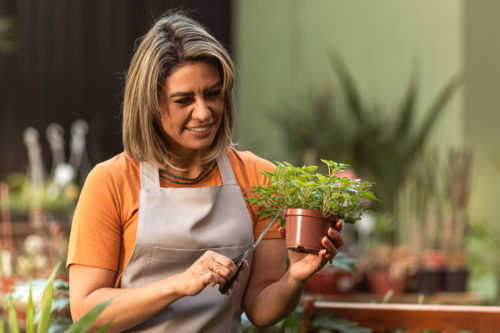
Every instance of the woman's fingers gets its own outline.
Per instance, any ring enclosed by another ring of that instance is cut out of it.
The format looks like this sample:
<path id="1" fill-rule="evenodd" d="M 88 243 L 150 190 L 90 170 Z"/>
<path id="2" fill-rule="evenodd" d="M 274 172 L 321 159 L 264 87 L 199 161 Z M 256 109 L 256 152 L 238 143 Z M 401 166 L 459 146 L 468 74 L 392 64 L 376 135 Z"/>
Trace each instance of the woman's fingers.
<path id="1" fill-rule="evenodd" d="M 206 251 L 210 259 L 208 265 L 210 270 L 214 273 L 222 277 L 227 280 L 231 277 L 233 273 L 236 269 L 236 266 L 232 260 L 224 256 L 212 251 Z"/>
<path id="2" fill-rule="evenodd" d="M 340 233 L 340 230 L 332 228 L 329 228 L 328 231 L 328 235 L 333 244 L 337 249 L 344 245 L 344 241 L 343 238 Z"/>
<path id="3" fill-rule="evenodd" d="M 329 228 L 327 233 L 329 237 L 323 237 L 322 244 L 325 248 L 325 250 L 320 251 L 320 255 L 323 255 L 326 260 L 331 260 L 335 257 L 337 253 L 339 248 L 345 243 L 339 231 L 333 228 Z"/>
<path id="4" fill-rule="evenodd" d="M 335 230 L 338 230 L 336 231 L 341 232 L 343 224 L 342 220 L 337 220 L 335 224 Z"/>
<path id="5" fill-rule="evenodd" d="M 285 227 L 280 227 L 279 229 L 280 235 L 282 239 L 286 239 L 286 231 Z"/>

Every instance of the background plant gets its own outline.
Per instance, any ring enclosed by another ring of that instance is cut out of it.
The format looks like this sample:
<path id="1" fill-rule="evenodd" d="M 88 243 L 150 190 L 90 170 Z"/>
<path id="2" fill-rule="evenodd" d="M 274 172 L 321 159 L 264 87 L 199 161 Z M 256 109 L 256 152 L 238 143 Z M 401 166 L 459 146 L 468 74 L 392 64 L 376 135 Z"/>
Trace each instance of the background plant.
<path id="1" fill-rule="evenodd" d="M 324 174 L 317 172 L 318 166 L 306 166 L 298 167 L 286 162 L 277 164 L 273 172 L 265 171 L 261 173 L 271 181 L 269 185 L 254 186 L 249 192 L 254 195 L 247 198 L 252 205 L 256 204 L 264 208 L 259 212 L 260 216 L 275 215 L 279 208 L 302 208 L 322 211 L 324 216 L 334 215 L 348 223 L 354 223 L 359 220 L 368 201 L 377 199 L 370 191 L 372 183 L 363 182 L 359 179 L 351 180 L 347 177 L 336 176 L 339 172 L 349 167 L 349 165 L 327 160 L 321 160 L 327 167 L 328 172 Z"/>
<path id="2" fill-rule="evenodd" d="M 76 333 L 83 333 L 88 331 L 99 315 L 104 309 L 110 301 L 103 302 L 92 309 L 73 324 L 68 323 L 65 327 L 52 321 L 53 313 L 60 307 L 54 306 L 54 286 L 56 273 L 59 269 L 60 263 L 58 263 L 47 280 L 38 311 L 35 312 L 35 308 L 34 304 L 32 282 L 29 283 L 28 301 L 26 310 L 25 333 L 44 333 L 53 332 Z M 10 333 L 20 333 L 20 327 L 12 293 L 9 293 L 6 298 L 6 307 L 8 311 L 8 327 Z M 105 326 L 98 330 L 98 332 L 105 332 L 111 324 L 111 320 Z M 4 323 L 0 321 L 0 333 L 4 333 Z M 63 307 L 67 305 L 66 302 Z"/>
<path id="3" fill-rule="evenodd" d="M 0 55 L 10 53 L 14 51 L 15 47 L 15 40 L 13 30 L 12 31 L 13 22 L 11 18 L 6 16 L 0 16 Z"/>
<path id="4" fill-rule="evenodd" d="M 415 73 L 410 78 L 406 92 L 402 98 L 397 110 L 392 111 L 376 103 L 369 102 L 361 93 L 356 82 L 339 54 L 334 53 L 331 57 L 334 76 L 339 82 L 339 94 L 334 94 L 333 84 L 322 84 L 323 89 L 314 89 L 301 98 L 304 102 L 285 103 L 285 109 L 274 110 L 271 117 L 282 128 L 293 154 L 295 163 L 315 164 L 318 156 L 338 161 L 350 163 L 358 176 L 377 183 L 374 193 L 379 199 L 371 209 L 390 214 L 394 220 L 399 191 L 409 175 L 411 170 L 420 159 L 432 131 L 454 93 L 462 83 L 462 77 L 457 74 L 450 79 L 436 95 L 422 120 L 418 121 L 416 116 L 418 97 L 418 86 Z M 397 242 L 397 223 L 392 226 L 391 241 Z"/>

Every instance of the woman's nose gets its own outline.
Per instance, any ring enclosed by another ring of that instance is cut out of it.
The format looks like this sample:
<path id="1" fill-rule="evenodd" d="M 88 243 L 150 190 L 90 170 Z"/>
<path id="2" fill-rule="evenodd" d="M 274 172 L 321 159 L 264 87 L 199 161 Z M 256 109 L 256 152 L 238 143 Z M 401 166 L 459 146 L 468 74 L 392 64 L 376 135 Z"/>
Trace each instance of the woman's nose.
<path id="1" fill-rule="evenodd" d="M 193 111 L 192 117 L 197 119 L 203 121 L 210 119 L 212 112 L 209 107 L 205 100 L 200 100 L 195 104 L 195 108 Z"/>

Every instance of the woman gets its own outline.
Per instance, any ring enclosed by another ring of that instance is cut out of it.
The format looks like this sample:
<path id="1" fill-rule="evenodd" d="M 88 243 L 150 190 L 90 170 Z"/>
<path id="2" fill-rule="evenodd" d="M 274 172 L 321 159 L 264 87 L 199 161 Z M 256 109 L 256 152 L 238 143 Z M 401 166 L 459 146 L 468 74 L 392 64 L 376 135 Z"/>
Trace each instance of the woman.
<path id="1" fill-rule="evenodd" d="M 70 273 L 70 299 L 72 316 L 75 321 L 97 304 L 112 299 L 95 324 L 97 328 L 114 319 L 110 331 L 239 332 L 242 309 L 256 326 L 266 326 L 276 323 L 291 312 L 297 304 L 303 287 L 308 278 L 334 257 L 343 240 L 338 231 L 331 228 L 322 241 L 325 248 L 317 255 L 290 254 L 290 268 L 286 270 L 286 251 L 277 226 L 272 229 L 258 247 L 228 294 L 220 294 L 217 287 L 225 284 L 236 268 L 233 261 L 252 245 L 269 220 L 257 218 L 257 208 L 247 206 L 243 193 L 253 185 L 264 184 L 268 180 L 258 172 L 273 169 L 273 165 L 249 152 L 239 152 L 230 146 L 234 114 L 232 96 L 234 69 L 226 50 L 196 22 L 180 14 L 171 14 L 160 19 L 144 37 L 134 55 L 126 79 L 123 109 L 123 134 L 124 152 L 96 166 L 87 178 L 76 209 L 72 227 L 67 265 Z"/>

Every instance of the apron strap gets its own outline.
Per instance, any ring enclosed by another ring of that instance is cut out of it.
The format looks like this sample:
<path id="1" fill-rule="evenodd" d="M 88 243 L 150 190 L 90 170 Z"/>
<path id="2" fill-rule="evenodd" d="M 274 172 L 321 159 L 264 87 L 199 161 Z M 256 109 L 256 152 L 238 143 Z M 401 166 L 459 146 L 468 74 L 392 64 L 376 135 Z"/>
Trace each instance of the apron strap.
<path id="1" fill-rule="evenodd" d="M 222 183 L 225 184 L 237 185 L 236 179 L 234 173 L 227 156 L 227 152 L 224 152 L 218 156 L 216 160 L 218 165 L 220 174 L 222 179 Z"/>
<path id="2" fill-rule="evenodd" d="M 141 189 L 151 190 L 155 190 L 160 189 L 159 171 L 157 167 L 146 161 L 140 160 L 140 173 L 141 185 Z"/>

